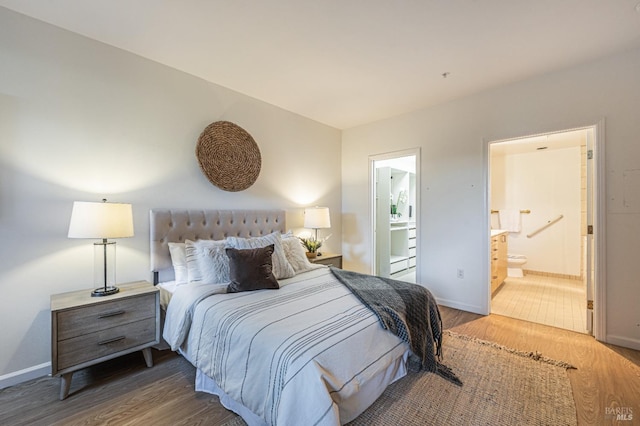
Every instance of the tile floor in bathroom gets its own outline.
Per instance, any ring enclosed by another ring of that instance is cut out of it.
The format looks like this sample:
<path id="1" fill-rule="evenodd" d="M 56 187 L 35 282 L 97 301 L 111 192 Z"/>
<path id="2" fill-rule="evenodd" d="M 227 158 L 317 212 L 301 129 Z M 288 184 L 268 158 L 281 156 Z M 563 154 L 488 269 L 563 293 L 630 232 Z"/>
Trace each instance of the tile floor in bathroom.
<path id="1" fill-rule="evenodd" d="M 507 278 L 494 295 L 491 302 L 491 313 L 557 327 L 582 333 L 586 333 L 586 307 L 585 284 L 579 280 L 560 278 L 529 274 L 522 278 Z"/>

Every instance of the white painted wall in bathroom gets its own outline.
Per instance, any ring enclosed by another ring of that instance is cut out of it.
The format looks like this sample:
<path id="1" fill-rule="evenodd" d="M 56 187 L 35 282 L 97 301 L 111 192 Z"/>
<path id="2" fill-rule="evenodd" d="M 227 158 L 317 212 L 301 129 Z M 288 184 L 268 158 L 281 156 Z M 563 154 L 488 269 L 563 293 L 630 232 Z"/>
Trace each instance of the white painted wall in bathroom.
<path id="1" fill-rule="evenodd" d="M 572 148 L 554 149 L 505 156 L 501 161 L 492 162 L 492 207 L 499 208 L 530 209 L 532 213 L 521 215 L 523 230 L 519 233 L 509 233 L 508 246 L 509 252 L 526 255 L 528 260 L 524 268 L 536 271 L 580 276 L 581 260 L 580 210 L 581 206 L 580 189 L 581 184 L 580 173 L 580 146 Z M 563 214 L 563 219 L 530 238 L 526 236 L 559 216 Z"/>

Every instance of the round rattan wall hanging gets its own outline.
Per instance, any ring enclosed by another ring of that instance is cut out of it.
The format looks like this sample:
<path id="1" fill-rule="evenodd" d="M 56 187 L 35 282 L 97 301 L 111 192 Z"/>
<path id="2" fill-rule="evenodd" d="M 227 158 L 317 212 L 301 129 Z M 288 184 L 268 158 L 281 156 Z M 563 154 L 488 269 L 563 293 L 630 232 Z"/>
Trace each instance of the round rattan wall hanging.
<path id="1" fill-rule="evenodd" d="M 235 192 L 247 189 L 257 180 L 261 167 L 261 156 L 258 146 L 250 134 L 240 127 L 233 123 L 225 121 L 218 121 L 207 126 L 199 137 L 196 149 L 196 155 L 201 169 L 210 182 L 222 190 Z"/>

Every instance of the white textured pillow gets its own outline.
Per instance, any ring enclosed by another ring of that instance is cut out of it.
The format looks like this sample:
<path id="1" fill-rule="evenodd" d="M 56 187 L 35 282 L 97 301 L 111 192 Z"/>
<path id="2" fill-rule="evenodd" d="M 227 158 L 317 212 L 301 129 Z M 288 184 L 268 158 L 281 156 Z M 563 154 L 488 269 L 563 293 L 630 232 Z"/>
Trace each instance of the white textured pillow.
<path id="1" fill-rule="evenodd" d="M 273 266 L 273 272 L 276 278 L 279 279 L 289 278 L 295 275 L 295 272 L 292 266 L 288 261 L 284 252 L 279 231 L 260 237 L 247 238 L 235 237 L 227 237 L 227 246 L 238 249 L 244 249 L 261 248 L 273 244 L 274 246 L 274 252 L 272 256 Z"/>
<path id="2" fill-rule="evenodd" d="M 296 274 L 310 270 L 315 269 L 320 265 L 313 264 L 309 261 L 299 238 L 294 236 L 284 234 L 282 240 L 283 248 L 287 259 L 293 268 Z"/>
<path id="3" fill-rule="evenodd" d="M 173 267 L 176 284 L 181 285 L 188 283 L 188 276 L 186 259 L 185 248 L 185 243 L 168 243 L 170 254 L 171 259 Z"/>
<path id="4" fill-rule="evenodd" d="M 218 241 L 210 240 L 200 240 L 196 241 L 186 240 L 185 244 L 185 248 L 188 278 L 188 283 L 211 284 L 226 283 L 230 281 L 229 274 L 229 260 L 225 252 L 226 242 L 223 240 Z"/>

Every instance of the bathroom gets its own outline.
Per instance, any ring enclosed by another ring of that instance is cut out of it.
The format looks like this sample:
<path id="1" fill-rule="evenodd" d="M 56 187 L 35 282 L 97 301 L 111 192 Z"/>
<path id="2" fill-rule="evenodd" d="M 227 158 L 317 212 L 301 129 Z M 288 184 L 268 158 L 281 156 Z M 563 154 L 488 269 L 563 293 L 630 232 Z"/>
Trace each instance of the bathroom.
<path id="1" fill-rule="evenodd" d="M 490 187 L 491 229 L 493 233 L 503 230 L 507 231 L 508 276 L 492 295 L 491 313 L 498 314 L 586 333 L 586 265 L 585 252 L 587 221 L 587 141 L 593 130 L 589 128 L 490 144 Z"/>

